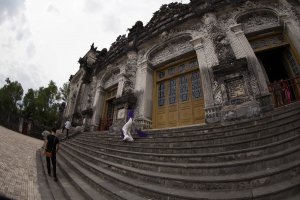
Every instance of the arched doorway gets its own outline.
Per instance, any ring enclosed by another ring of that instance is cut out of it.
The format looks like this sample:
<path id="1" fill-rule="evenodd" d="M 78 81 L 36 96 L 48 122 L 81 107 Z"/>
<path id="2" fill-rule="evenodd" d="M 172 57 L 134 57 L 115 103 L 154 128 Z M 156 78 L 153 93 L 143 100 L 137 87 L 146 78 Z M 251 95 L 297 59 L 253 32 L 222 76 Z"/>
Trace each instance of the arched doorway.
<path id="1" fill-rule="evenodd" d="M 154 71 L 154 81 L 153 114 L 154 112 L 153 121 L 153 127 L 156 128 L 175 127 L 195 124 L 204 123 L 205 119 L 204 112 L 204 102 L 201 83 L 199 68 L 196 56 L 192 56 L 166 65 Z"/>
<path id="2" fill-rule="evenodd" d="M 111 125 L 112 125 L 114 117 L 114 106 L 113 102 L 116 98 L 117 91 L 117 87 L 113 87 L 109 89 L 108 89 L 105 94 L 104 104 L 104 108 L 102 113 L 100 114 L 102 115 L 100 119 L 99 126 L 99 130 L 108 130 Z"/>
<path id="3" fill-rule="evenodd" d="M 281 31 L 271 32 L 258 35 L 251 37 L 247 37 L 254 51 L 256 56 L 260 63 L 263 69 L 269 88 L 269 90 L 272 94 L 273 102 L 276 107 L 284 105 L 300 99 L 300 70 L 299 66 L 300 62 L 299 52 L 297 52 L 293 45 L 290 41 L 287 35 L 286 35 Z"/>
<path id="4" fill-rule="evenodd" d="M 299 69 L 300 60 L 299 53 L 296 49 L 290 37 L 295 41 L 294 34 L 287 30 L 286 25 L 284 21 L 275 10 L 267 8 L 263 8 L 261 9 L 252 9 L 239 14 L 236 18 L 236 22 L 242 25 L 243 31 L 249 42 L 261 66 L 268 85 L 269 91 L 272 96 L 274 105 L 279 106 L 293 102 L 300 99 L 300 67 Z"/>

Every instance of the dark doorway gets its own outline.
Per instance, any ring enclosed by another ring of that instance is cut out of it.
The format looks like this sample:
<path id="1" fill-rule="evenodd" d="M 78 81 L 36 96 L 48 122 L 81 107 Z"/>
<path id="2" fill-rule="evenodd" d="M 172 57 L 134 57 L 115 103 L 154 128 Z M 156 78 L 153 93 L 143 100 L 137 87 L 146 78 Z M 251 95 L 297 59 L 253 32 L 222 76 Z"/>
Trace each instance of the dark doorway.
<path id="1" fill-rule="evenodd" d="M 115 98 L 111 98 L 113 99 L 106 100 L 105 105 L 106 103 L 105 108 L 105 113 L 103 118 L 100 118 L 99 129 L 100 131 L 109 130 L 109 128 L 112 124 L 113 123 L 114 111 L 114 106 L 113 102 Z"/>
<path id="2" fill-rule="evenodd" d="M 107 101 L 107 109 L 106 118 L 109 119 L 113 119 L 114 111 L 114 107 L 113 100 L 115 99 L 111 99 Z"/>
<path id="3" fill-rule="evenodd" d="M 265 70 L 267 77 L 268 75 L 269 82 L 284 80 L 289 78 L 286 68 L 284 60 L 284 49 L 286 48 L 276 48 L 278 49 L 273 49 L 266 51 L 260 52 L 256 54 L 257 57 L 261 62 Z"/>

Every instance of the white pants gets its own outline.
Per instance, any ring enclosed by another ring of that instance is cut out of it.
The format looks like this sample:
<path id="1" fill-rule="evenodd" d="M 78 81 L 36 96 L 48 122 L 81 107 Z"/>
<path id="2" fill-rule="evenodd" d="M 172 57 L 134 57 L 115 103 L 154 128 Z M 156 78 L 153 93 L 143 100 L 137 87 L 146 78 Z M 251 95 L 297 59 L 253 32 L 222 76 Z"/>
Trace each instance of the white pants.
<path id="1" fill-rule="evenodd" d="M 127 123 L 123 126 L 122 130 L 124 135 L 123 141 L 134 141 L 131 135 L 131 129 L 133 121 L 132 118 L 130 118 Z"/>

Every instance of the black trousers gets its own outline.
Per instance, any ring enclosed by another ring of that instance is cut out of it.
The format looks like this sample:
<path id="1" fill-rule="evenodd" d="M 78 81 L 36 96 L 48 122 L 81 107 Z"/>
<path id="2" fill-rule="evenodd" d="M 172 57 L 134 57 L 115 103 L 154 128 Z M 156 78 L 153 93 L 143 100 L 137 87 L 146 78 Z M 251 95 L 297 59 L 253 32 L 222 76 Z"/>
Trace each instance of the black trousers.
<path id="1" fill-rule="evenodd" d="M 67 130 L 66 138 L 69 139 L 69 129 L 65 129 Z"/>
<path id="2" fill-rule="evenodd" d="M 48 174 L 51 175 L 51 170 L 50 161 L 51 159 L 53 171 L 53 176 L 56 177 L 56 153 L 52 153 L 52 157 L 50 158 L 51 157 L 46 157 L 47 165 Z"/>
<path id="3" fill-rule="evenodd" d="M 66 129 L 68 128 L 63 127 L 62 132 L 63 133 L 65 129 L 67 130 L 67 133 L 65 138 L 68 139 L 69 139 L 69 129 Z"/>

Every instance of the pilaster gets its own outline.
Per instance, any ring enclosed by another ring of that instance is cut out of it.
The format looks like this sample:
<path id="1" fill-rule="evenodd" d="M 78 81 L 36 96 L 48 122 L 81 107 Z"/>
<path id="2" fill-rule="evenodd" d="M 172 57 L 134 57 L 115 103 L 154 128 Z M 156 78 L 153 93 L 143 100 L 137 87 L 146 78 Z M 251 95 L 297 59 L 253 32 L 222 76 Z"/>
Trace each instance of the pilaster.
<path id="1" fill-rule="evenodd" d="M 93 104 L 93 111 L 92 123 L 91 121 L 93 130 L 96 130 L 99 126 L 100 117 L 103 110 L 103 103 L 105 96 L 105 91 L 103 87 L 102 86 L 98 86 L 96 90 L 95 98 Z"/>
<path id="2" fill-rule="evenodd" d="M 290 41 L 293 45 L 299 54 L 300 54 L 300 27 L 293 21 L 292 21 L 288 15 L 282 15 L 278 17 L 280 17 L 280 21 L 283 27 L 285 35 L 286 33 L 290 40 Z"/>
<path id="3" fill-rule="evenodd" d="M 151 121 L 152 117 L 152 106 L 153 102 L 152 97 L 153 99 L 153 71 L 148 65 L 147 61 L 142 62 L 138 64 L 137 76 L 135 86 L 135 92 L 138 98 L 138 102 L 136 110 L 136 112 L 138 116 L 138 120 L 144 129 L 145 128 L 150 128 L 150 127 L 152 123 Z"/>
<path id="4" fill-rule="evenodd" d="M 203 43 L 203 37 L 199 37 L 192 40 L 191 41 L 191 42 L 193 45 L 196 52 L 198 62 L 199 66 L 200 74 L 202 82 L 203 93 L 204 97 L 205 107 L 211 107 L 214 105 L 213 96 L 212 84 L 211 81 L 212 79 L 209 67 L 207 63 L 207 61 Z"/>
<path id="5" fill-rule="evenodd" d="M 257 80 L 259 90 L 257 91 L 260 93 L 255 95 L 268 95 L 269 93 L 267 84 L 266 79 L 263 72 L 262 67 L 259 62 L 253 50 L 244 33 L 242 29 L 242 28 L 241 24 L 237 24 L 230 27 L 231 31 L 235 34 L 239 42 L 240 46 L 243 50 L 247 59 L 249 68 L 252 74 L 253 73 Z"/>

